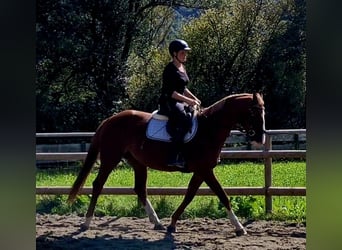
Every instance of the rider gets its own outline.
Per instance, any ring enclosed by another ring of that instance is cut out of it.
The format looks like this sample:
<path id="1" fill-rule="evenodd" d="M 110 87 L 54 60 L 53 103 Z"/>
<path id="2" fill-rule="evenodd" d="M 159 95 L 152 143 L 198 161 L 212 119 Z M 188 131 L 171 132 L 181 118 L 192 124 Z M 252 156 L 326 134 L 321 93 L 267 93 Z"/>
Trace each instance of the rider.
<path id="1" fill-rule="evenodd" d="M 189 117 L 187 110 L 187 106 L 191 106 L 200 105 L 201 101 L 186 87 L 189 81 L 189 79 L 184 64 L 187 58 L 187 54 L 191 49 L 185 41 L 180 39 L 176 39 L 169 44 L 169 52 L 172 58 L 172 61 L 168 63 L 164 69 L 162 77 L 163 81 L 162 82 L 161 95 L 159 99 L 159 104 L 160 112 L 170 117 L 167 125 L 167 129 L 172 141 L 171 146 L 172 148 L 168 165 L 173 166 L 177 166 L 184 169 L 184 159 L 182 155 L 182 148 L 184 137 L 191 127 L 191 117 Z"/>

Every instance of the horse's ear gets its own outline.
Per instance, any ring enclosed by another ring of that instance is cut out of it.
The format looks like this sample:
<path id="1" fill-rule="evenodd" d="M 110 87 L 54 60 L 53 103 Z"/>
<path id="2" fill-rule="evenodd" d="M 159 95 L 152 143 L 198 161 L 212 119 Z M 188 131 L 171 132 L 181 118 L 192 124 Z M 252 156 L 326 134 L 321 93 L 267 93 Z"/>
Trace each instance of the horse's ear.
<path id="1" fill-rule="evenodd" d="M 254 92 L 253 95 L 253 103 L 258 103 L 258 100 L 257 93 Z"/>
<path id="2" fill-rule="evenodd" d="M 263 98 L 263 94 L 258 92 L 254 92 L 253 95 L 253 101 L 254 103 L 258 103 L 258 95 L 262 100 Z"/>

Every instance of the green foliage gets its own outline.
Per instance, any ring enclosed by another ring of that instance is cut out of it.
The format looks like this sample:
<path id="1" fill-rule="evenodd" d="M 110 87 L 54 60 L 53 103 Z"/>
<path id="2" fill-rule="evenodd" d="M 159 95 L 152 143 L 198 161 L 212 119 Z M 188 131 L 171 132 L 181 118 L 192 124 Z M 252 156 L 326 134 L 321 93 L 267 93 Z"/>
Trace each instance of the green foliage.
<path id="1" fill-rule="evenodd" d="M 210 6 L 218 1 L 207 1 L 203 3 L 193 0 L 185 0 L 173 2 L 167 1 L 136 1 L 128 0 L 108 1 L 104 0 L 94 1 L 70 1 L 38 0 L 37 5 L 36 32 L 37 36 L 36 63 L 37 80 L 36 87 L 37 131 L 94 131 L 102 119 L 122 110 L 126 99 L 127 75 L 127 61 L 131 52 L 141 56 L 151 47 L 164 43 L 165 38 L 171 33 L 176 33 L 179 25 L 174 23 L 174 17 L 181 21 L 175 10 L 182 6 L 189 9 Z"/>
<path id="2" fill-rule="evenodd" d="M 154 49 L 145 57 L 140 57 L 132 53 L 129 59 L 129 72 L 130 76 L 129 84 L 127 88 L 127 93 L 129 97 L 125 107 L 129 108 L 133 108 L 145 111 L 153 112 L 158 106 L 158 101 L 162 80 L 162 74 L 164 67 L 168 62 L 169 58 L 167 50 L 162 50 Z"/>
<path id="3" fill-rule="evenodd" d="M 65 196 L 59 195 L 55 195 L 51 196 L 44 196 L 38 197 L 37 202 L 36 211 L 40 213 L 50 213 L 62 215 L 65 214 L 76 213 L 79 215 L 83 215 L 87 210 L 90 200 L 88 196 L 82 196 L 78 197 L 76 201 L 71 205 L 68 204 Z"/>
<path id="4" fill-rule="evenodd" d="M 239 216 L 246 218 L 253 218 L 254 214 L 253 215 L 254 209 L 254 207 L 257 200 L 255 197 L 251 196 L 241 197 L 242 196 L 231 197 L 231 202 L 234 212 Z"/>
<path id="5" fill-rule="evenodd" d="M 266 122 L 268 128 L 290 128 L 305 127 L 305 98 L 306 94 L 305 61 L 305 1 L 271 1 L 245 0 L 243 1 L 231 1 L 220 4 L 213 8 L 202 11 L 200 17 L 194 17 L 184 24 L 177 37 L 185 39 L 192 49 L 186 67 L 191 80 L 189 88 L 202 99 L 202 105 L 207 106 L 227 95 L 235 93 L 261 91 L 265 97 L 267 113 Z M 157 98 L 160 90 L 161 80 L 161 73 L 168 60 L 167 49 L 167 42 L 162 49 L 157 46 L 152 48 L 142 56 L 132 55 L 129 61 L 129 74 L 130 78 L 128 90 L 129 100 L 129 107 L 137 107 L 143 110 L 152 111 L 157 107 Z"/>
<path id="6" fill-rule="evenodd" d="M 36 96 L 37 102 L 37 131 L 63 131 L 95 129 L 101 120 L 121 108 L 115 101 L 124 98 L 124 65 L 121 60 L 127 52 L 122 49 L 125 44 L 124 36 L 127 18 L 124 10 L 128 8 L 127 1 L 48 1 L 37 1 L 37 62 L 36 66 L 37 74 Z"/>
<path id="7" fill-rule="evenodd" d="M 192 218 L 201 217 L 199 218 L 208 217 L 214 219 L 227 217 L 227 211 L 221 203 L 220 204 L 218 200 L 215 196 L 215 198 L 209 198 L 201 201 L 197 207 L 190 208 L 188 213 L 184 214 Z"/>
<path id="8" fill-rule="evenodd" d="M 160 199 L 156 200 L 155 210 L 159 217 L 162 218 L 168 217 L 173 213 L 176 208 L 174 203 L 170 202 L 170 201 L 168 198 L 164 197 L 160 197 Z"/>
<path id="9" fill-rule="evenodd" d="M 245 0 L 243 1 L 231 1 L 231 3 L 219 9 L 214 9 L 206 11 L 200 18 L 194 20 L 188 25 L 184 26 L 183 36 L 189 43 L 193 49 L 189 58 L 188 69 L 191 73 L 193 86 L 199 96 L 205 94 L 202 98 L 206 105 L 212 104 L 212 100 L 217 100 L 229 94 L 235 93 L 259 91 L 265 90 L 264 83 L 256 82 L 263 58 L 274 37 L 285 32 L 289 21 L 284 20 L 283 14 L 291 7 L 288 1 L 265 1 Z"/>
<path id="10" fill-rule="evenodd" d="M 186 39 L 192 48 L 187 65 L 187 69 L 191 80 L 190 88 L 202 101 L 205 106 L 231 93 L 260 91 L 264 93 L 267 111 L 266 123 L 268 128 L 292 128 L 305 127 L 306 76 L 305 23 L 305 0 L 283 0 L 278 1 L 268 0 L 198 1 L 194 0 L 168 1 L 124 1 L 64 1 L 38 0 L 37 5 L 37 20 L 36 24 L 37 38 L 36 64 L 37 78 L 36 89 L 37 131 L 94 131 L 101 120 L 128 107 L 148 111 L 156 110 L 161 82 L 161 72 L 168 61 L 167 44 L 176 37 Z"/>
<path id="11" fill-rule="evenodd" d="M 306 1 L 300 0 L 298 1 L 290 1 L 291 4 L 283 14 L 283 18 L 286 23 L 286 30 L 274 36 L 270 44 L 264 54 L 257 72 L 256 82 L 263 86 L 264 92 L 268 94 L 265 97 L 266 103 L 271 103 L 267 107 L 268 116 L 272 118 L 267 120 L 270 128 L 306 128 L 306 122 L 305 114 L 306 106 L 306 29 Z M 283 115 L 278 115 L 280 110 Z"/>

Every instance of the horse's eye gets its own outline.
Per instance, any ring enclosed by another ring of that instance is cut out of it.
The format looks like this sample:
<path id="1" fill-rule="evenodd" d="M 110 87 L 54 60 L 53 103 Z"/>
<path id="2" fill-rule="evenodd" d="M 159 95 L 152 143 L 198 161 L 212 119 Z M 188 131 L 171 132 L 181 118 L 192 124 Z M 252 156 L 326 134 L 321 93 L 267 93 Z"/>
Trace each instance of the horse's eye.
<path id="1" fill-rule="evenodd" d="M 253 130 L 249 130 L 247 134 L 248 134 L 249 137 L 251 137 L 255 135 L 255 131 Z"/>

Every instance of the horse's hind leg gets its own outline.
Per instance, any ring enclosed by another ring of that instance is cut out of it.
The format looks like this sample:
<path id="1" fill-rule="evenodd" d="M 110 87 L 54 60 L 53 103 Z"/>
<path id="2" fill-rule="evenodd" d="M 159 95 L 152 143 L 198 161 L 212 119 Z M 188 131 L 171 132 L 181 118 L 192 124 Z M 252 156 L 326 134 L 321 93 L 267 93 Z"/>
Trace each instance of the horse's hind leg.
<path id="1" fill-rule="evenodd" d="M 164 228 L 159 219 L 148 198 L 147 197 L 146 185 L 147 177 L 147 167 L 143 165 L 131 157 L 127 157 L 127 162 L 132 166 L 134 170 L 135 182 L 134 190 L 143 206 L 149 218 L 150 222 L 154 224 L 154 229 L 157 230 L 163 230 Z"/>
<path id="2" fill-rule="evenodd" d="M 122 158 L 118 158 L 115 160 L 111 159 L 113 160 L 107 161 L 103 160 L 103 155 L 101 155 L 101 163 L 98 174 L 94 181 L 93 182 L 93 187 L 91 200 L 86 214 L 86 219 L 85 223 L 81 225 L 81 229 L 83 230 L 87 230 L 93 217 L 94 212 L 95 208 L 98 198 L 109 175 L 113 169 L 119 162 Z"/>
<path id="3" fill-rule="evenodd" d="M 237 236 L 240 236 L 248 233 L 246 231 L 232 210 L 230 202 L 226 194 L 221 186 L 217 180 L 212 170 L 209 171 L 205 175 L 204 174 L 205 178 L 204 180 L 211 189 L 218 197 L 220 201 L 226 208 L 228 212 L 228 216 L 230 220 L 230 221 L 235 227 L 235 231 Z"/>

